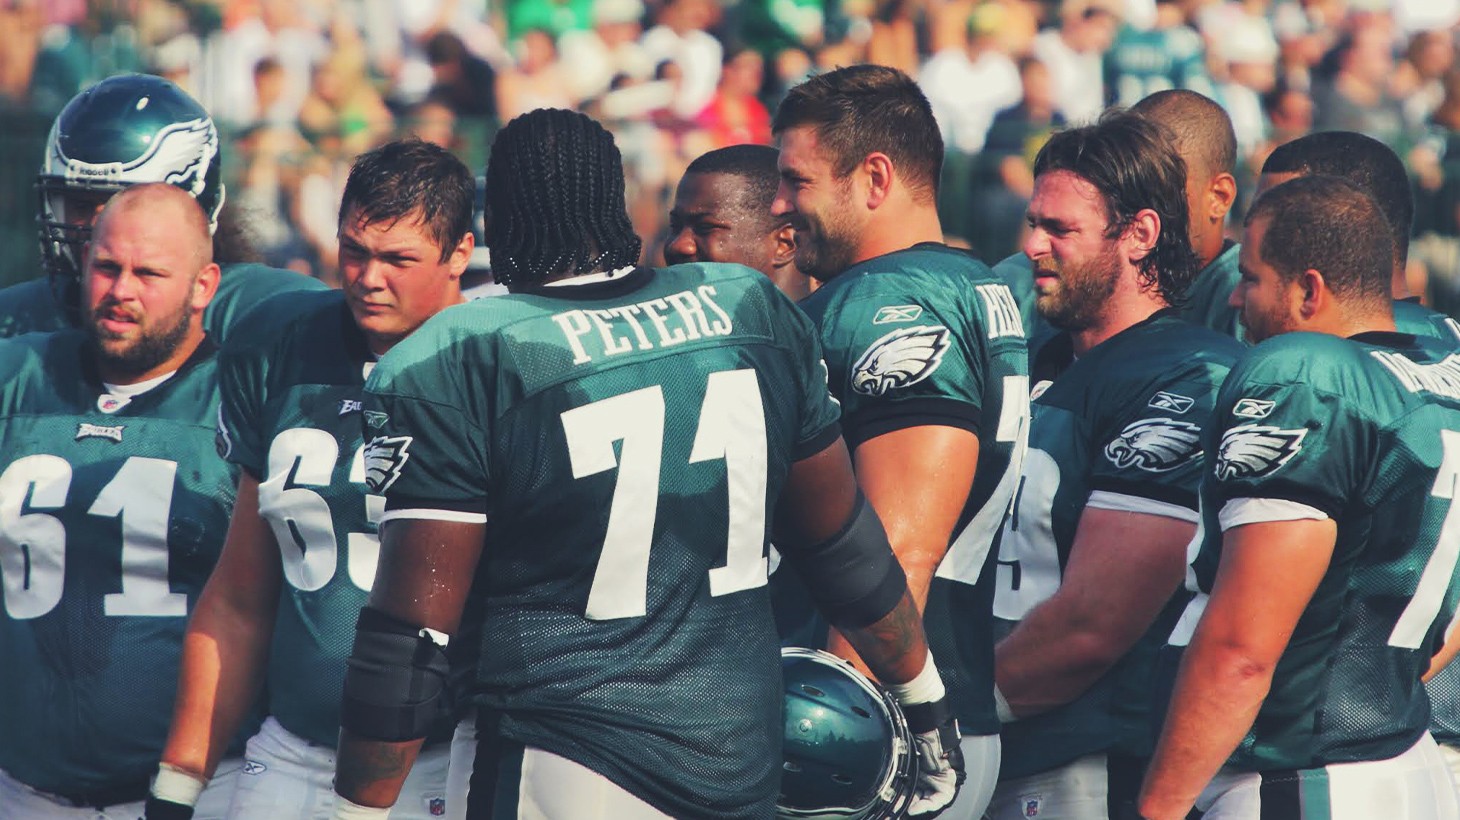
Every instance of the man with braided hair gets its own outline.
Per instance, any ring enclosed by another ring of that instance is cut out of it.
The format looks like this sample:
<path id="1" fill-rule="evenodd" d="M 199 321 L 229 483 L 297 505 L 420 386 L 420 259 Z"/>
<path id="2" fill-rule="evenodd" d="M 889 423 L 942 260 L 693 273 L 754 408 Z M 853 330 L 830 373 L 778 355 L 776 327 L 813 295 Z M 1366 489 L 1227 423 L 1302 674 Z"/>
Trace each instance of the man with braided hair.
<path id="1" fill-rule="evenodd" d="M 468 666 L 469 715 L 454 740 L 447 801 L 469 817 L 762 818 L 772 815 L 780 778 L 783 697 L 777 641 L 767 593 L 767 539 L 774 519 L 778 549 L 808 579 L 818 602 L 902 703 L 922 759 L 939 763 L 919 772 L 920 795 L 954 797 L 959 773 L 941 751 L 957 741 L 949 707 L 905 581 L 879 521 L 857 491 L 814 331 L 806 317 L 761 274 L 743 266 L 696 262 L 658 270 L 634 266 L 641 247 L 625 212 L 621 158 L 608 132 L 581 113 L 542 108 L 514 119 L 496 137 L 487 170 L 487 240 L 496 274 L 512 293 L 443 310 L 383 357 L 366 383 L 364 468 L 370 491 L 385 497 L 378 576 L 360 620 L 344 686 L 341 741 L 336 771 L 337 817 L 383 817 L 432 722 L 447 713 L 448 644 Z M 943 808 L 935 800 L 913 800 L 914 814 Z"/>

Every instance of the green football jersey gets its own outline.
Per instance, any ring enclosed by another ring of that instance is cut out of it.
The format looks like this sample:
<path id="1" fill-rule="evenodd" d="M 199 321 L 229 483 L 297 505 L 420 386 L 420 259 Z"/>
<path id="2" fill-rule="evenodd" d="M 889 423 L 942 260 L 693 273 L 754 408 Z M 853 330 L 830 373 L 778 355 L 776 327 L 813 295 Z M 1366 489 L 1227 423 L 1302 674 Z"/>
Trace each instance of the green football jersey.
<path id="1" fill-rule="evenodd" d="M 1030 439 L 1013 513 L 1005 525 L 998 560 L 994 613 L 998 636 L 1006 636 L 1029 611 L 1057 591 L 1085 508 L 1122 510 L 1197 521 L 1197 489 L 1204 457 L 1199 435 L 1209 421 L 1218 389 L 1243 347 L 1235 340 L 1184 321 L 1169 308 L 1111 337 L 1071 363 L 1068 335 L 1058 336 L 1043 348 L 1035 365 Z M 1110 750 L 1141 756 L 1151 752 L 1148 722 L 1154 656 L 1185 603 L 1186 595 L 1177 595 L 1136 645 L 1086 692 L 1068 705 L 1003 726 L 1002 779 L 1022 777 L 1048 770 L 1088 754 Z"/>
<path id="2" fill-rule="evenodd" d="M 842 404 L 844 433 L 852 446 L 892 431 L 929 424 L 961 428 L 978 434 L 980 447 L 974 482 L 947 552 L 932 581 L 924 619 L 929 641 L 964 733 L 995 734 L 1000 730 L 992 698 L 992 549 L 1012 499 L 1028 429 L 1028 361 L 1022 316 L 1010 288 L 981 262 L 965 252 L 936 244 L 924 244 L 861 262 L 831 280 L 800 303 L 818 327 L 833 392 Z"/>
<path id="3" fill-rule="evenodd" d="M 1422 305 L 1417 297 L 1393 300 L 1394 321 L 1398 332 L 1437 339 L 1444 344 L 1460 343 L 1460 322 L 1443 313 L 1431 309 Z"/>
<path id="4" fill-rule="evenodd" d="M 322 282 L 309 276 L 252 263 L 223 265 L 218 289 L 204 313 L 204 328 L 217 344 L 222 344 L 236 320 L 260 301 L 272 295 L 285 292 L 312 291 L 329 289 Z M 46 332 L 64 329 L 70 326 L 45 276 L 0 289 L 0 339 L 34 332 Z"/>
<path id="5" fill-rule="evenodd" d="M 993 270 L 1009 287 L 1019 307 L 1028 342 L 1028 348 L 1031 359 L 1042 344 L 1057 333 L 1057 329 L 1050 325 L 1037 310 L 1037 294 L 1033 282 L 1032 263 L 1029 257 L 1022 252 L 1017 252 L 994 265 Z"/>
<path id="6" fill-rule="evenodd" d="M 1223 386 L 1206 443 L 1214 452 L 1201 489 L 1203 520 L 1187 583 L 1199 592 L 1169 642 L 1185 647 L 1212 585 L 1222 550 L 1222 528 L 1263 521 L 1328 517 L 1338 526 L 1330 564 L 1276 666 L 1271 687 L 1252 728 L 1229 763 L 1246 770 L 1286 770 L 1392 757 L 1410 747 L 1430 724 L 1429 701 L 1419 681 L 1455 613 L 1460 587 L 1451 582 L 1460 546 L 1460 505 L 1451 504 L 1460 476 L 1460 352 L 1456 346 L 1406 334 L 1368 333 L 1346 339 L 1314 333 L 1289 333 L 1255 346 Z"/>
<path id="7" fill-rule="evenodd" d="M 1142 30 L 1131 26 L 1123 27 L 1104 56 L 1104 71 L 1107 102 L 1127 108 L 1156 91 L 1181 88 L 1193 90 L 1215 99 L 1220 98 L 1206 71 L 1204 62 L 1205 48 L 1201 35 L 1189 26 L 1179 25 L 1167 28 Z"/>
<path id="8" fill-rule="evenodd" d="M 173 377 L 128 402 L 106 393 L 91 368 L 83 333 L 69 330 L 0 341 L 0 465 L 0 570 L 4 586 L 4 616 L 0 618 L 0 720 L 0 769 L 34 788 L 63 795 L 144 785 L 154 772 L 170 726 L 185 621 L 221 551 L 236 490 L 236 471 L 217 457 L 212 444 L 217 414 L 216 361 L 208 342 Z"/>
<path id="9" fill-rule="evenodd" d="M 345 661 L 353 645 L 355 621 L 373 583 L 378 547 L 376 522 L 383 510 L 384 498 L 365 494 L 361 400 L 365 374 L 374 361 L 340 291 L 288 295 L 266 300 L 242 322 L 219 358 L 221 402 L 219 442 L 228 459 L 259 480 L 259 511 L 272 530 L 279 547 L 284 581 L 270 648 L 267 679 L 268 711 L 288 730 L 317 744 L 332 747 L 337 743 Z"/>
<path id="10" fill-rule="evenodd" d="M 1199 272 L 1186 293 L 1186 301 L 1181 308 L 1181 316 L 1186 320 L 1240 340 L 1245 340 L 1245 331 L 1239 321 L 1241 311 L 1227 303 L 1240 279 L 1238 265 L 1241 246 L 1236 243 L 1228 243 L 1221 254 Z"/>
<path id="11" fill-rule="evenodd" d="M 782 699 L 778 647 L 766 588 L 768 523 L 791 464 L 836 442 L 838 418 L 812 325 L 763 275 L 742 266 L 705 264 L 646 270 L 467 303 L 439 313 L 382 358 L 366 384 L 363 414 L 368 439 L 364 465 L 370 489 L 387 497 L 383 523 L 398 517 L 486 522 L 485 543 L 472 591 L 474 621 L 462 630 L 479 636 L 475 702 L 501 715 L 501 735 L 578 761 L 674 817 L 759 818 L 771 816 L 779 782 Z"/>

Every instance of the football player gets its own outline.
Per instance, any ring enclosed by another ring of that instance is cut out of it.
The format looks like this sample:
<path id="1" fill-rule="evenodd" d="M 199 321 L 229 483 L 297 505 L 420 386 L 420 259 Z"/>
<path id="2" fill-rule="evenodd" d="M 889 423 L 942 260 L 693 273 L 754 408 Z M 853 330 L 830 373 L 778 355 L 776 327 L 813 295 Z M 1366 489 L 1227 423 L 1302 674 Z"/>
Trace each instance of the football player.
<path id="1" fill-rule="evenodd" d="M 1349 131 L 1330 131 L 1308 135 L 1277 147 L 1264 163 L 1258 186 L 1259 193 L 1295 177 L 1318 174 L 1336 176 L 1354 184 L 1374 199 L 1390 228 L 1395 248 L 1390 270 L 1394 320 L 1400 332 L 1436 337 L 1447 342 L 1460 339 L 1460 325 L 1452 318 L 1423 306 L 1418 297 L 1410 295 L 1405 277 L 1414 207 L 1408 173 L 1402 161 L 1392 149 L 1372 137 Z M 1449 738 L 1460 739 L 1460 713 L 1451 717 L 1446 733 Z M 1235 310 L 1241 307 L 1240 296 L 1235 287 L 1228 298 Z M 1460 697 L 1460 682 L 1456 682 L 1451 697 Z"/>
<path id="2" fill-rule="evenodd" d="M 39 200 L 38 226 L 46 275 L 0 290 L 0 337 L 65 328 L 74 323 L 80 314 L 79 288 L 82 256 L 94 218 L 110 196 L 133 184 L 167 181 L 196 197 L 206 214 L 216 260 L 223 266 L 219 286 L 204 315 L 204 328 L 219 344 L 232 322 L 260 299 L 277 292 L 326 289 L 317 279 L 242 261 L 247 255 L 241 244 L 240 228 L 223 208 L 226 190 L 220 179 L 219 139 L 213 121 L 201 106 L 169 80 L 149 75 L 123 74 L 109 78 L 79 93 L 61 110 L 49 133 L 37 185 Z"/>
<path id="3" fill-rule="evenodd" d="M 1186 196 L 1189 239 L 1200 268 L 1184 295 L 1180 309 L 1183 319 L 1241 339 L 1236 309 L 1228 306 L 1228 297 L 1237 280 L 1238 245 L 1225 238 L 1225 220 L 1237 196 L 1234 174 L 1236 141 L 1229 115 L 1216 102 L 1192 90 L 1167 90 L 1150 94 L 1135 105 L 1131 110 L 1167 128 L 1186 167 Z M 994 269 L 1009 282 L 1021 276 L 1032 282 L 1032 263 L 1022 251 L 1001 261 Z M 1031 323 L 1031 354 L 1055 332 L 1040 316 Z M 1030 286 L 1013 290 L 1026 310 L 1032 311 L 1036 294 Z"/>
<path id="4" fill-rule="evenodd" d="M 904 579 L 878 520 L 857 492 L 810 322 L 763 275 L 742 266 L 699 264 L 656 269 L 635 267 L 641 246 L 625 213 L 621 157 L 607 130 L 576 112 L 543 108 L 513 119 L 496 137 L 487 168 L 487 230 L 495 274 L 513 293 L 444 310 L 384 356 L 366 383 L 366 479 L 372 493 L 385 495 L 379 567 L 346 672 L 337 776 L 338 817 L 380 817 L 392 802 L 425 731 L 446 711 L 447 648 L 463 642 L 476 663 L 468 692 L 476 709 L 453 743 L 448 801 L 471 817 L 764 818 L 773 812 L 781 766 L 782 702 L 779 655 L 766 592 L 768 530 L 775 512 L 781 554 L 817 582 L 811 588 L 832 621 L 844 627 L 905 709 L 922 762 L 915 813 L 940 809 L 957 789 L 956 730 Z"/>
<path id="5" fill-rule="evenodd" d="M 1147 722 L 1153 657 L 1185 601 L 1175 599 L 1196 520 L 1196 490 L 1203 458 L 1199 438 L 1220 384 L 1242 348 L 1235 339 L 1184 321 L 1169 307 L 1200 269 L 1188 234 L 1185 166 L 1164 128 L 1133 112 L 1116 112 L 1092 125 L 1055 134 L 1037 155 L 1025 253 L 1033 260 L 1040 315 L 1060 331 L 1036 355 L 1029 446 L 1012 515 L 1005 525 L 998 560 L 994 613 L 1001 640 L 996 644 L 996 698 L 1003 725 L 1003 768 L 990 813 L 996 819 L 1032 816 L 1105 820 L 1132 806 L 1151 740 Z"/>
<path id="6" fill-rule="evenodd" d="M 220 269 L 212 262 L 207 213 L 178 186 L 141 184 L 111 198 L 99 218 L 82 279 L 83 327 L 0 341 L 0 528 L 0 567 L 5 593 L 0 625 L 0 727 L 0 818 L 133 820 L 139 816 L 163 746 L 186 618 L 222 547 L 238 474 L 212 452 L 211 426 L 218 411 L 215 350 L 203 331 L 202 316 L 216 290 Z M 198 817 L 221 818 L 231 796 L 236 763 L 200 797 Z"/>
<path id="7" fill-rule="evenodd" d="M 1230 117 L 1217 102 L 1193 90 L 1165 90 L 1148 95 L 1133 106 L 1131 110 L 1168 128 L 1187 167 L 1187 210 L 1191 243 L 1201 268 L 1185 294 L 1180 309 L 1184 319 L 1240 339 L 1237 310 L 1228 304 L 1228 297 L 1238 279 L 1239 245 L 1226 238 L 1226 220 L 1238 194 L 1234 174 L 1237 151 L 1236 139 Z"/>
<path id="8" fill-rule="evenodd" d="M 1027 429 L 1027 350 L 1018 308 L 1007 286 L 971 255 L 944 245 L 935 202 L 943 144 L 928 102 L 912 80 L 893 68 L 865 65 L 828 72 L 791 89 L 772 123 L 779 143 L 781 182 L 773 212 L 790 217 L 796 228 L 797 265 L 824 284 L 801 305 L 817 325 L 830 375 L 829 386 L 843 407 L 843 429 L 853 453 L 859 486 L 884 522 L 945 673 L 965 737 L 962 746 L 970 780 L 947 816 L 977 819 L 987 803 L 998 768 L 999 744 L 991 681 L 991 547 L 1012 497 Z M 851 646 L 834 634 L 829 648 L 843 657 L 856 657 Z"/>
<path id="9" fill-rule="evenodd" d="M 1450 582 L 1460 550 L 1454 500 L 1460 457 L 1460 376 L 1456 344 L 1395 332 L 1390 277 L 1394 243 L 1383 213 L 1361 189 L 1337 177 L 1313 176 L 1282 183 L 1261 196 L 1247 215 L 1239 295 L 1248 336 L 1259 343 L 1232 372 L 1222 389 L 1207 440 L 1212 459 L 1201 488 L 1203 524 L 1189 576 L 1200 589 L 1169 641 L 1185 648 L 1170 710 L 1140 798 L 1141 815 L 1154 820 L 1184 819 L 1194 805 L 1208 820 L 1339 817 L 1457 818 L 1460 810 L 1446 764 L 1428 730 L 1428 701 L 1419 681 L 1444 642 L 1458 597 Z"/>
<path id="10" fill-rule="evenodd" d="M 678 185 L 670 215 L 669 238 L 663 249 L 665 259 L 670 265 L 691 262 L 729 262 L 747 265 L 765 274 L 789 297 L 797 302 L 810 292 L 809 279 L 795 266 L 795 235 L 789 220 L 770 214 L 778 182 L 777 153 L 773 147 L 747 144 L 711 150 L 690 163 Z"/>
<path id="11" fill-rule="evenodd" d="M 262 685 L 266 691 L 268 719 L 247 745 L 244 770 L 230 816 L 241 818 L 313 818 L 329 813 L 342 684 L 356 619 L 374 579 L 381 497 L 366 494 L 360 398 L 364 380 L 375 360 L 436 312 L 462 300 L 459 282 L 472 252 L 473 178 L 465 166 L 444 149 L 417 140 L 389 143 L 356 159 L 345 187 L 339 217 L 343 290 L 269 298 L 244 321 L 220 359 L 219 445 L 225 457 L 242 468 L 230 534 L 212 578 L 204 589 L 185 635 L 179 696 L 155 794 L 159 801 L 186 807 L 187 790 L 175 796 L 165 790 L 169 779 L 199 785 L 206 783 Z M 439 816 L 443 805 L 448 752 L 444 744 L 420 756 L 394 818 Z"/>

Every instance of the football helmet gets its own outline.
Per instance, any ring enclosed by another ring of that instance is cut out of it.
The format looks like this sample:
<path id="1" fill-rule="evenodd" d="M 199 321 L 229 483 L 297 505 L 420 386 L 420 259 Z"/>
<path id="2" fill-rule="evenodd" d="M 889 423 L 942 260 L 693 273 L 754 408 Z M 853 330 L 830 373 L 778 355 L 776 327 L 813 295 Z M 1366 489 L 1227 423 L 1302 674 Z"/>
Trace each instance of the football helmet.
<path id="1" fill-rule="evenodd" d="M 138 183 L 165 182 L 182 188 L 198 199 L 214 231 L 226 195 L 220 177 L 218 132 L 206 110 L 171 81 L 151 75 L 124 74 L 107 78 L 74 97 L 58 115 L 49 133 L 37 182 L 39 239 L 46 270 L 64 306 L 73 307 L 81 270 L 83 249 L 91 234 L 91 222 L 97 206 L 122 188 Z"/>
<path id="2" fill-rule="evenodd" d="M 782 783 L 777 803 L 777 817 L 804 820 L 895 820 L 906 815 L 916 780 L 916 761 L 911 735 L 900 708 L 893 697 L 840 658 L 823 651 L 792 647 L 782 649 L 782 668 L 785 697 Z"/>

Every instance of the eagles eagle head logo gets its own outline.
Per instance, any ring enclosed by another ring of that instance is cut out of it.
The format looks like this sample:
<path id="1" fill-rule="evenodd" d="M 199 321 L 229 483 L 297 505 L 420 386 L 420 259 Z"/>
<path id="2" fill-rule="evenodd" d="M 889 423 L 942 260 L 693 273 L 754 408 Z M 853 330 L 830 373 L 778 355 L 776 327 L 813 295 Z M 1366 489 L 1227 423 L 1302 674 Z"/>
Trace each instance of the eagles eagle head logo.
<path id="1" fill-rule="evenodd" d="M 413 440 L 411 436 L 388 437 L 379 436 L 372 439 L 366 446 L 364 452 L 365 480 L 370 493 L 378 495 L 384 494 L 399 477 L 403 466 L 410 459 L 408 449 Z"/>
<path id="2" fill-rule="evenodd" d="M 1117 467 L 1122 469 L 1134 467 L 1153 472 L 1166 472 L 1188 463 L 1201 455 L 1200 428 L 1192 423 L 1161 417 L 1141 419 L 1128 425 L 1105 448 L 1106 457 Z"/>
<path id="3" fill-rule="evenodd" d="M 947 328 L 941 326 L 916 326 L 891 332 L 874 342 L 855 363 L 851 378 L 851 387 L 855 392 L 870 396 L 881 396 L 891 389 L 904 387 L 925 379 L 938 367 L 949 344 Z"/>
<path id="4" fill-rule="evenodd" d="M 1225 432 L 1218 450 L 1215 467 L 1217 477 L 1221 480 L 1253 478 L 1271 474 L 1284 465 L 1301 450 L 1302 442 L 1308 432 L 1307 428 L 1286 430 L 1267 425 L 1241 425 Z"/>

